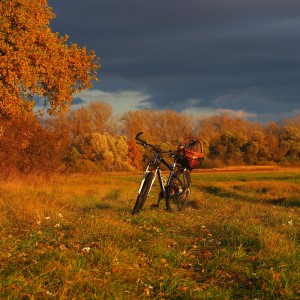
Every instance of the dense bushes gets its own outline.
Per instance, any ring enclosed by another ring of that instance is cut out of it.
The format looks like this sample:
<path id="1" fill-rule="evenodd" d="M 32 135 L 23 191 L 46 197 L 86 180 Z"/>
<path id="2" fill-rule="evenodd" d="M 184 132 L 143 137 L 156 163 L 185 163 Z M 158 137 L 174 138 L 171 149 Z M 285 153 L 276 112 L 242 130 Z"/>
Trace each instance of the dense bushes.
<path id="1" fill-rule="evenodd" d="M 42 122 L 34 116 L 28 116 L 12 119 L 0 119 L 0 157 L 1 177 L 13 174 L 48 173 L 58 170 L 62 164 L 62 157 L 66 152 L 67 145 L 69 144 L 67 133 L 56 129 L 54 127 Z"/>
<path id="2" fill-rule="evenodd" d="M 128 156 L 128 144 L 125 137 L 117 135 L 113 136 L 108 133 L 101 134 L 99 133 L 94 133 L 90 134 L 86 134 L 82 136 L 78 136 L 74 141 L 69 155 L 65 157 L 66 167 L 71 170 L 80 172 L 99 171 L 114 171 L 131 170 L 133 169 Z"/>
<path id="3" fill-rule="evenodd" d="M 277 123 L 272 122 L 265 125 L 247 121 L 236 118 L 237 119 L 224 115 L 206 118 L 201 120 L 197 123 L 198 133 L 205 141 L 207 157 L 210 161 L 210 165 L 216 165 L 220 166 L 225 165 L 231 165 L 248 164 L 252 165 L 277 164 L 300 165 L 300 115 L 292 119 L 287 119 Z"/>

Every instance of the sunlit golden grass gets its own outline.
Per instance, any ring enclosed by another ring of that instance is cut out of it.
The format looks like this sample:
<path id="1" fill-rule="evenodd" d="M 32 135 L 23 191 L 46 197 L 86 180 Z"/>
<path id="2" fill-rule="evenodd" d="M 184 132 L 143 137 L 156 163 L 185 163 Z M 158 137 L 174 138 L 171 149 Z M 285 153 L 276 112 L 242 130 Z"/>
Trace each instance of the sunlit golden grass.
<path id="1" fill-rule="evenodd" d="M 0 269 L 2 281 L 0 287 L 0 298 L 25 299 L 43 298 L 68 299 L 173 299 L 275 299 L 298 299 L 300 295 L 300 175 L 296 172 L 249 172 L 192 174 L 193 187 L 190 205 L 183 213 L 167 213 L 163 204 L 160 209 L 151 209 L 150 204 L 156 200 L 156 195 L 151 196 L 142 214 L 132 217 L 131 212 L 134 204 L 140 175 L 77 175 L 57 177 L 50 181 L 37 179 L 28 180 L 2 181 L 0 187 Z"/>

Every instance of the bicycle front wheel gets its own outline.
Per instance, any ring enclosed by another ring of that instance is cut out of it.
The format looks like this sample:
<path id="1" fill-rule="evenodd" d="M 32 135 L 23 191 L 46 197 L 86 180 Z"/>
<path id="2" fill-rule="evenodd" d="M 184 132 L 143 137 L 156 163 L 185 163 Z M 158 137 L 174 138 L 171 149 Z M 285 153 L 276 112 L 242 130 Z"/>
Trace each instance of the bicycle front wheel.
<path id="1" fill-rule="evenodd" d="M 134 208 L 132 212 L 133 215 L 138 213 L 142 210 L 150 192 L 150 191 L 154 177 L 154 173 L 152 172 L 147 173 L 147 174 L 141 187 L 141 189 L 138 195 Z"/>
<path id="2" fill-rule="evenodd" d="M 191 188 L 191 178 L 189 172 L 186 170 L 177 170 L 172 178 L 171 178 L 169 187 L 168 188 L 168 193 L 166 201 L 167 209 L 168 210 L 172 210 L 172 206 L 176 206 L 179 211 L 183 211 L 185 208 L 190 198 Z"/>

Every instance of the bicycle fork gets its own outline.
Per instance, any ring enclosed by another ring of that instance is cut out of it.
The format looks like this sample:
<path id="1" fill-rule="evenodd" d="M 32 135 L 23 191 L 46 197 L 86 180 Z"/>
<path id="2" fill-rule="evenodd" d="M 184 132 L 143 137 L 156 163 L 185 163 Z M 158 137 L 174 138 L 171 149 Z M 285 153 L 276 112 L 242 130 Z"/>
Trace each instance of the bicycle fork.
<path id="1" fill-rule="evenodd" d="M 138 190 L 138 194 L 139 196 L 141 192 L 146 178 L 148 174 L 149 173 L 154 171 L 154 174 L 147 197 L 148 198 L 155 180 L 158 174 L 158 178 L 160 187 L 160 191 L 157 204 L 153 204 L 153 206 L 159 207 L 159 202 L 160 204 L 161 199 L 166 198 L 166 192 L 165 183 L 160 169 L 159 166 L 156 166 L 155 170 L 148 170 L 150 169 L 150 165 L 148 165 L 146 170 L 145 171 Z"/>
<path id="2" fill-rule="evenodd" d="M 140 185 L 137 193 L 138 193 L 139 196 L 140 194 L 142 189 L 146 178 L 148 174 L 148 173 L 153 172 L 149 170 L 149 165 L 148 165 L 143 175 L 143 177 L 140 183 Z M 151 183 L 148 195 L 147 194 L 147 198 L 152 188 L 154 182 L 156 178 L 157 173 L 157 169 L 155 169 L 154 174 L 154 176 Z"/>

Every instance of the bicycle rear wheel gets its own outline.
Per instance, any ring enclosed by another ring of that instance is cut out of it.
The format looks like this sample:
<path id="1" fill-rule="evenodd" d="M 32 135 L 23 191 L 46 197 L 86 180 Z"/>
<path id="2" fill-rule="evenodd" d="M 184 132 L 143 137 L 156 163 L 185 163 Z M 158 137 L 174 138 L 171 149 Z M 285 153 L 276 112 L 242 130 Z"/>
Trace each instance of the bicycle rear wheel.
<path id="1" fill-rule="evenodd" d="M 191 178 L 189 172 L 185 170 L 180 169 L 175 172 L 175 175 L 171 178 L 166 201 L 167 209 L 168 210 L 173 210 L 171 207 L 176 206 L 179 211 L 183 211 L 185 208 L 190 198 L 191 188 Z"/>
<path id="2" fill-rule="evenodd" d="M 147 174 L 145 178 L 139 194 L 138 195 L 134 208 L 132 212 L 133 215 L 138 213 L 142 210 L 150 192 L 151 186 L 152 186 L 152 182 L 154 177 L 154 173 L 152 172 L 147 173 Z"/>

